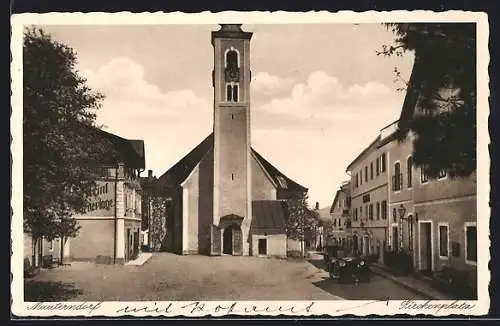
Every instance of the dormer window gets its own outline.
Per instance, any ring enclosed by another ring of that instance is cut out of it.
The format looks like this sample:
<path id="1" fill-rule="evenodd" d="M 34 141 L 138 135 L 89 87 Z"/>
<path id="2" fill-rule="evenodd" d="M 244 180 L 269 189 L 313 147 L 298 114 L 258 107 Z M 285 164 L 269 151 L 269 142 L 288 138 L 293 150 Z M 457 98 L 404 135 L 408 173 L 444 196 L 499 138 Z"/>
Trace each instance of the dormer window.
<path id="1" fill-rule="evenodd" d="M 281 188 L 286 189 L 287 189 L 287 183 L 284 177 L 280 176 L 278 176 L 277 179 L 279 183 Z"/>

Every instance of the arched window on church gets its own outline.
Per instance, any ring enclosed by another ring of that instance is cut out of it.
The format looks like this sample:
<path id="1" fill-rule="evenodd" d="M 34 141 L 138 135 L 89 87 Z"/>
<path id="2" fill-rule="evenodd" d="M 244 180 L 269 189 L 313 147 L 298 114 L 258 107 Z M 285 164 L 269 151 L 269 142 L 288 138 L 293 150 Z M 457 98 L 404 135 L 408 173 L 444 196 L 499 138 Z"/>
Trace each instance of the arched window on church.
<path id="1" fill-rule="evenodd" d="M 239 56 L 237 51 L 233 48 L 231 48 L 226 52 L 225 63 L 225 67 L 228 68 L 239 68 Z"/>
<path id="2" fill-rule="evenodd" d="M 226 88 L 226 101 L 231 102 L 239 102 L 239 92 L 240 70 L 240 60 L 238 51 L 232 47 L 226 51 L 225 56 L 225 70 L 224 72 L 225 76 Z"/>

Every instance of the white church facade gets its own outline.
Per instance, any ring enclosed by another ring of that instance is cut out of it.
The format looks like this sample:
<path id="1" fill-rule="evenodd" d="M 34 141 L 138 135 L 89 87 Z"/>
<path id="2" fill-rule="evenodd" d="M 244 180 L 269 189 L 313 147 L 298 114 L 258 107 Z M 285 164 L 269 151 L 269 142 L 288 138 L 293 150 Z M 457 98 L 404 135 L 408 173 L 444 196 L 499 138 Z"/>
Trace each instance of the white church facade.
<path id="1" fill-rule="evenodd" d="M 253 33 L 242 31 L 240 24 L 222 24 L 220 30 L 212 32 L 212 43 L 214 50 L 214 68 L 212 78 L 214 93 L 214 113 L 213 132 L 176 164 L 158 178 L 158 186 L 164 194 L 173 199 L 167 210 L 167 249 L 182 254 L 277 256 L 284 257 L 287 253 L 286 221 L 287 215 L 286 199 L 306 194 L 308 189 L 288 178 L 251 147 L 250 99 L 250 41 Z"/>

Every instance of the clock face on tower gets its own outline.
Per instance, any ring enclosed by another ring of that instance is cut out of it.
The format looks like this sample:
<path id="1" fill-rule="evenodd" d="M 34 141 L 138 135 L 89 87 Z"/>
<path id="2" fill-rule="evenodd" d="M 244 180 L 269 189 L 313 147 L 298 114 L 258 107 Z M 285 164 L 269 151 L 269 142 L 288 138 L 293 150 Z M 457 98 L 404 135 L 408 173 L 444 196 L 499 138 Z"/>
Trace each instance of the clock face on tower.
<path id="1" fill-rule="evenodd" d="M 238 67 L 230 66 L 225 68 L 225 81 L 228 82 L 239 82 L 240 78 L 240 71 Z"/>

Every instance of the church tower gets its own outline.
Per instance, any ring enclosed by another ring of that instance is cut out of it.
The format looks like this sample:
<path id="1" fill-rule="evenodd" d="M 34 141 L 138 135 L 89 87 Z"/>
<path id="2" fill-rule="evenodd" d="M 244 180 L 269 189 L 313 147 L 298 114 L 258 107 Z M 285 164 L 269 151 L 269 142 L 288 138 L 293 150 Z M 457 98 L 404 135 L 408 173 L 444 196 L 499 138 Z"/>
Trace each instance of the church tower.
<path id="1" fill-rule="evenodd" d="M 212 32 L 211 40 L 214 50 L 214 69 L 212 73 L 212 80 L 214 91 L 214 164 L 213 215 L 213 225 L 211 235 L 211 254 L 216 255 L 220 254 L 243 255 L 249 255 L 249 232 L 252 214 L 251 209 L 251 175 L 250 104 L 250 41 L 253 33 L 242 31 L 241 24 L 221 24 L 221 28 L 217 31 Z"/>

